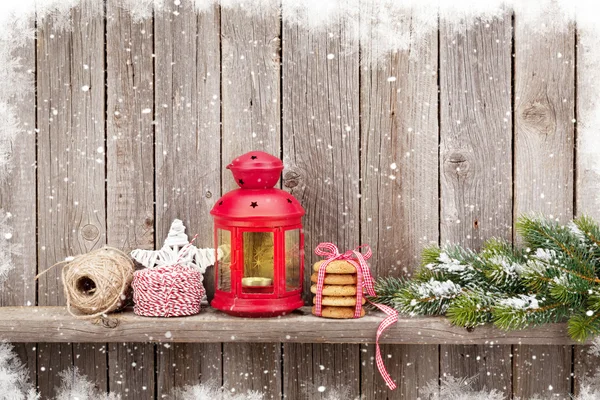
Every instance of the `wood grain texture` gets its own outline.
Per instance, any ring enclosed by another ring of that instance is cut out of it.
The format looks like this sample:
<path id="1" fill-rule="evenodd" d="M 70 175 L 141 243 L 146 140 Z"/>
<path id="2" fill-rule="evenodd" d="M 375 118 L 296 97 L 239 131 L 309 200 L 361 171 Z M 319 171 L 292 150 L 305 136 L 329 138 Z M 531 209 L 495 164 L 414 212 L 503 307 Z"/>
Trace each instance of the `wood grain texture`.
<path id="1" fill-rule="evenodd" d="M 467 31 L 464 26 L 442 22 L 440 29 L 440 81 L 441 111 L 440 126 L 441 216 L 440 227 L 441 243 L 456 243 L 477 250 L 484 240 L 493 236 L 510 239 L 512 235 L 512 168 L 511 147 L 512 143 L 511 102 L 511 15 L 506 12 L 502 19 L 496 18 L 488 23 L 480 21 Z M 491 374 L 479 374 L 473 386 L 478 389 L 484 387 L 504 390 L 512 388 L 510 369 L 505 371 L 502 364 L 494 364 L 510 358 L 510 346 L 477 347 L 467 346 L 458 348 L 440 346 L 440 373 L 457 377 L 469 377 L 485 366 Z"/>
<path id="2" fill-rule="evenodd" d="M 128 252 L 134 249 L 154 249 L 154 169 L 153 144 L 154 138 L 153 115 L 154 104 L 153 49 L 153 20 L 132 21 L 130 14 L 122 9 L 122 0 L 112 0 L 107 3 L 107 201 L 107 228 L 108 244 Z"/>
<path id="3" fill-rule="evenodd" d="M 50 343 L 79 342 L 162 342 L 172 343 L 258 342 L 317 343 L 374 343 L 376 330 L 384 315 L 379 312 L 372 312 L 362 318 L 340 320 L 314 317 L 309 307 L 304 307 L 288 315 L 271 319 L 258 319 L 233 317 L 212 309 L 207 309 L 194 316 L 174 318 L 153 318 L 137 316 L 130 310 L 113 315 L 119 324 L 112 328 L 72 318 L 63 307 L 38 307 L 34 308 L 2 307 L 0 311 L 0 340 L 28 342 L 46 341 Z M 480 344 L 489 346 L 495 344 L 554 344 L 558 345 L 575 344 L 568 336 L 566 324 L 550 324 L 519 331 L 501 331 L 490 325 L 481 326 L 471 331 L 452 325 L 442 317 L 409 318 L 401 316 L 398 323 L 389 328 L 381 337 L 382 344 Z M 171 332 L 171 338 L 164 337 L 167 331 Z M 206 348 L 202 354 L 209 354 Z"/>
<path id="4" fill-rule="evenodd" d="M 191 2 L 166 2 L 164 11 L 155 14 L 155 95 L 156 145 L 155 149 L 156 227 L 156 246 L 161 247 L 174 217 L 184 221 L 190 239 L 198 233 L 196 244 L 201 247 L 213 247 L 212 222 L 209 212 L 221 192 L 220 145 L 220 61 L 219 39 L 220 15 L 217 7 L 197 15 Z M 171 377 L 179 383 L 194 384 L 205 379 L 205 375 L 189 374 L 185 370 L 171 364 L 162 363 L 161 377 Z M 222 365 L 221 344 L 212 343 L 200 345 L 189 345 L 188 350 L 194 354 L 205 354 L 207 364 Z M 174 348 L 157 348 L 158 362 L 178 358 Z M 212 268 L 208 268 L 204 283 L 210 297 L 213 292 Z M 164 379 L 158 389 L 164 396 Z"/>
<path id="5" fill-rule="evenodd" d="M 51 17 L 38 21 L 37 63 L 38 77 L 38 188 L 38 272 L 67 257 L 85 253 L 106 244 L 105 175 L 105 130 L 104 33 L 103 4 L 89 0 L 85 0 L 71 10 L 70 29 L 55 28 Z M 74 364 L 103 390 L 106 390 L 106 362 L 102 370 L 96 369 L 96 350 L 89 346 L 39 344 L 38 349 L 38 384 L 42 397 L 49 397 L 61 379 L 57 373 Z M 40 305 L 65 305 L 59 267 L 46 273 L 39 279 L 38 300 Z M 77 354 L 85 354 L 85 358 L 76 358 Z"/>
<path id="6" fill-rule="evenodd" d="M 576 76 L 577 91 L 576 102 L 577 118 L 576 133 L 576 173 L 575 208 L 577 216 L 588 215 L 596 220 L 600 220 L 600 199 L 598 189 L 600 185 L 600 169 L 598 168 L 597 141 L 600 135 L 596 117 L 599 105 L 598 98 L 598 66 L 595 55 L 595 49 L 600 48 L 600 36 L 590 32 L 588 27 L 578 26 L 576 32 L 577 71 Z M 574 384 L 575 394 L 578 394 L 582 379 L 586 376 L 592 376 L 597 370 L 600 363 L 600 357 L 593 356 L 588 353 L 589 347 L 575 346 L 573 355 L 574 365 Z"/>
<path id="7" fill-rule="evenodd" d="M 600 136 L 597 113 L 600 103 L 597 95 L 599 82 L 598 64 L 595 49 L 600 46 L 600 36 L 591 31 L 588 27 L 578 26 L 576 33 L 577 70 L 576 79 L 577 90 L 576 105 L 577 114 L 576 119 L 576 162 L 576 214 L 581 215 L 588 215 L 600 221 L 600 196 L 598 190 L 600 186 L 600 168 L 598 164 L 597 145 Z"/>
<path id="8" fill-rule="evenodd" d="M 73 345 L 66 343 L 60 343 L 56 344 L 50 343 L 40 343 L 37 348 L 37 390 L 45 398 L 54 398 L 55 390 L 60 385 L 60 380 L 59 373 L 64 371 L 73 366 Z"/>
<path id="9" fill-rule="evenodd" d="M 152 399 L 155 395 L 155 369 L 157 365 L 155 362 L 154 345 L 147 343 L 110 343 L 108 346 L 108 357 L 109 361 L 108 370 L 109 387 L 111 392 L 119 394 L 122 399 Z"/>
<path id="10" fill-rule="evenodd" d="M 88 344 L 76 343 L 72 344 L 66 343 L 44 343 L 37 346 L 37 384 L 39 393 L 45 398 L 53 398 L 57 388 L 61 382 L 61 378 L 59 374 L 66 372 L 68 368 L 76 367 L 79 374 L 84 375 L 92 382 L 97 389 L 105 391 L 107 388 L 107 375 L 106 348 L 104 343 L 92 344 Z"/>
<path id="11" fill-rule="evenodd" d="M 252 15 L 241 5 L 223 8 L 221 16 L 222 51 L 222 167 L 222 182 L 223 194 L 238 187 L 230 173 L 225 167 L 236 157 L 252 150 L 261 150 L 277 156 L 281 154 L 280 53 L 281 42 L 280 33 L 280 18 L 279 1 L 265 2 L 264 11 L 258 15 Z M 223 385 L 240 393 L 249 390 L 264 390 L 268 398 L 281 398 L 281 371 L 280 366 L 281 348 L 279 344 L 268 345 L 224 343 L 223 348 Z"/>
<path id="12" fill-rule="evenodd" d="M 351 399 L 358 398 L 360 390 L 360 383 L 358 379 L 360 375 L 360 357 L 351 346 L 329 344 L 317 346 L 309 344 L 286 344 L 283 356 L 284 368 L 284 387 L 285 399 L 326 399 L 330 398 Z M 345 379 L 352 376 L 356 379 L 349 381 Z"/>
<path id="13" fill-rule="evenodd" d="M 5 222 L 9 230 L 2 229 L 3 240 L 8 234 L 13 236 L 7 242 L 15 251 L 11 257 L 12 269 L 7 276 L 0 279 L 0 306 L 36 305 L 36 284 L 33 278 L 36 274 L 37 258 L 36 227 L 36 129 L 35 83 L 34 78 L 36 67 L 35 41 L 33 37 L 24 41 L 23 45 L 12 52 L 11 56 L 20 62 L 19 72 L 27 79 L 22 82 L 21 90 L 15 98 L 10 99 L 19 120 L 18 133 L 13 143 L 9 147 L 12 156 L 8 162 L 12 168 L 10 172 L 6 170 L 0 171 L 1 176 L 7 174 L 4 180 L 0 180 L 0 209 L 9 217 Z M 32 382 L 35 383 L 36 369 L 36 355 L 35 346 L 18 343 L 13 343 L 14 349 L 29 372 Z M 33 30 L 35 20 L 31 19 L 28 24 Z M 0 138 L 0 142 L 4 142 L 6 138 Z"/>
<path id="14" fill-rule="evenodd" d="M 389 54 L 389 61 L 377 66 L 376 60 L 363 60 L 364 66 L 361 70 L 361 209 L 361 243 L 368 243 L 373 249 L 371 269 L 375 276 L 398 276 L 411 273 L 418 268 L 421 251 L 425 245 L 438 242 L 438 201 L 438 136 L 437 39 L 434 32 L 421 40 L 428 44 L 415 55 L 405 51 Z M 409 34 L 412 29 L 409 21 L 414 17 L 415 25 L 419 23 L 418 15 L 407 15 L 407 26 L 397 34 Z M 376 48 L 378 43 L 362 43 L 362 47 L 369 46 Z"/>
<path id="15" fill-rule="evenodd" d="M 107 65 L 107 231 L 108 245 L 119 248 L 127 253 L 134 249 L 154 249 L 154 143 L 153 111 L 154 107 L 153 46 L 153 20 L 133 21 L 131 15 L 123 10 L 122 0 L 112 0 L 107 3 L 107 34 L 106 43 Z M 150 393 L 154 393 L 154 346 L 146 344 L 124 343 L 116 345 L 110 344 L 108 372 L 110 390 L 126 399 L 147 399 Z"/>
<path id="16" fill-rule="evenodd" d="M 231 175 L 224 167 L 238 156 L 252 150 L 261 150 L 279 157 L 281 150 L 281 140 L 280 67 L 281 63 L 280 54 L 281 47 L 279 2 L 275 0 L 264 1 L 264 11 L 260 16 L 252 14 L 241 5 L 224 8 L 221 16 L 222 60 L 223 130 L 222 147 L 223 189 L 224 193 L 238 188 Z"/>
<path id="17" fill-rule="evenodd" d="M 539 35 L 530 21 L 523 21 L 517 12 L 515 16 L 515 155 L 514 184 L 515 192 L 514 215 L 518 216 L 525 213 L 539 212 L 567 223 L 573 216 L 574 194 L 574 166 L 573 155 L 574 135 L 575 79 L 574 75 L 575 55 L 574 27 L 566 25 Z M 518 347 L 513 351 L 518 357 L 514 366 L 515 396 L 527 398 L 539 393 L 543 397 L 567 398 L 570 390 L 571 347 L 544 347 Z M 552 21 L 548 20 L 548 26 L 557 26 Z M 536 26 L 543 22 L 535 21 Z"/>
<path id="18" fill-rule="evenodd" d="M 360 246 L 360 204 L 360 168 L 359 101 L 360 97 L 358 44 L 352 38 L 352 26 L 345 18 L 334 22 L 339 28 L 329 31 L 327 35 L 308 32 L 286 22 L 284 12 L 283 41 L 283 137 L 284 184 L 307 210 L 303 221 L 305 236 L 305 265 L 309 266 L 318 260 L 313 251 L 319 242 L 334 242 L 342 251 Z M 355 368 L 318 370 L 321 381 L 345 383 L 353 393 L 360 384 L 360 370 Z M 292 354 L 294 359 L 314 359 L 314 355 L 327 354 L 328 348 L 321 345 L 313 345 L 309 354 L 309 348 L 297 349 L 284 344 L 284 355 L 304 350 L 306 354 Z M 355 345 L 338 346 L 336 351 L 343 353 L 352 360 L 360 360 L 359 347 Z M 301 380 L 306 377 L 293 374 L 302 370 L 285 370 L 284 393 L 291 393 L 285 385 L 296 379 Z M 305 274 L 305 288 L 310 288 L 310 274 Z M 309 291 L 305 289 L 305 298 L 309 303 L 311 296 Z M 350 0 L 348 5 L 356 6 L 358 1 Z"/>
<path id="19" fill-rule="evenodd" d="M 492 345 L 478 345 L 480 346 L 468 345 L 441 346 L 440 361 L 440 376 L 452 376 L 458 379 L 475 377 L 474 386 L 479 387 L 493 388 L 501 391 L 510 399 L 512 395 L 512 389 L 511 380 L 513 375 L 512 370 L 512 361 L 511 346 L 494 344 Z"/>
<path id="20" fill-rule="evenodd" d="M 516 345 L 514 349 L 513 384 L 515 396 L 525 396 L 529 398 L 537 395 L 544 399 L 570 399 L 569 394 L 571 387 L 571 360 L 572 346 L 524 346 Z"/>
<path id="21" fill-rule="evenodd" d="M 362 378 L 361 391 L 368 399 L 410 399 L 425 398 L 425 390 L 428 384 L 436 385 L 439 373 L 439 345 L 381 345 L 381 351 L 384 362 L 388 371 L 398 386 L 393 393 L 387 388 L 374 362 L 375 356 L 375 347 L 372 343 L 368 345 L 361 345 L 361 355 L 362 363 L 361 374 Z"/>
<path id="22" fill-rule="evenodd" d="M 600 360 L 600 356 L 596 355 L 590 354 L 590 346 L 574 346 L 573 369 L 574 391 L 574 395 L 580 395 L 582 383 L 587 384 L 597 382 L 592 378 L 599 372 Z"/>
<path id="23" fill-rule="evenodd" d="M 202 247 L 213 247 L 212 222 L 209 212 L 220 192 L 220 165 L 218 156 L 220 147 L 219 66 L 219 14 L 217 9 L 199 15 L 194 12 L 192 4 L 184 3 L 177 5 L 168 1 L 165 12 L 157 13 L 155 21 L 155 68 L 156 172 L 156 243 L 160 248 L 175 217 L 184 221 L 189 237 L 198 234 L 197 244 Z"/>
<path id="24" fill-rule="evenodd" d="M 216 382 L 220 384 L 222 377 L 222 365 L 220 357 L 216 357 L 210 352 L 218 350 L 220 355 L 220 344 L 208 344 L 204 345 L 179 343 L 177 344 L 165 344 L 157 347 L 157 397 L 162 398 L 173 393 L 173 389 L 179 387 L 196 384 L 199 382 Z M 177 395 L 173 398 L 178 399 Z"/>
<path id="25" fill-rule="evenodd" d="M 265 399 L 282 399 L 281 349 L 281 345 L 277 343 L 250 344 L 244 343 L 224 343 L 223 348 L 223 386 L 228 390 L 238 393 L 245 393 L 249 391 L 257 391 L 264 393 Z"/>
<path id="26" fill-rule="evenodd" d="M 369 244 L 375 251 L 369 265 L 375 277 L 409 275 L 419 266 L 421 249 L 426 245 L 439 240 L 438 139 L 438 110 L 437 59 L 438 53 L 437 32 L 420 39 L 426 44 L 416 55 L 408 50 L 389 54 L 389 61 L 378 65 L 376 60 L 362 58 L 360 98 L 361 112 L 361 243 Z M 390 364 L 391 374 L 400 387 L 397 392 L 390 392 L 373 363 L 375 349 L 371 346 L 361 351 L 363 367 L 361 371 L 362 394 L 373 399 L 399 398 L 415 399 L 427 382 L 438 378 L 438 368 L 433 368 L 432 361 L 437 365 L 439 354 L 438 346 L 386 346 L 384 362 Z M 415 12 L 405 16 L 405 24 L 399 27 L 397 35 L 409 35 L 422 16 Z M 362 54 L 372 54 L 380 43 L 374 41 L 361 44 Z"/>
<path id="27" fill-rule="evenodd" d="M 574 90 L 575 86 L 574 76 L 575 54 L 574 31 L 572 26 L 550 31 L 543 35 L 533 33 L 533 27 L 525 21 L 520 21 L 517 14 L 515 20 L 515 193 L 515 216 L 525 213 L 538 212 L 559 219 L 564 222 L 570 220 L 573 216 L 574 165 L 573 160 L 575 104 Z"/>
<path id="28" fill-rule="evenodd" d="M 34 305 L 36 300 L 36 285 L 34 279 L 37 264 L 36 231 L 36 130 L 35 87 L 34 76 L 36 67 L 35 58 L 35 43 L 33 38 L 25 41 L 22 47 L 13 50 L 12 57 L 19 60 L 19 71 L 29 80 L 22 82 L 23 90 L 16 98 L 10 99 L 19 120 L 16 139 L 9 145 L 11 157 L 8 163 L 13 170 L 1 170 L 0 174 L 7 177 L 0 181 L 0 208 L 9 217 L 4 223 L 10 227 L 10 231 L 2 231 L 3 235 L 12 235 L 6 242 L 16 250 L 11 257 L 12 269 L 0 285 L 0 306 Z M 1 138 L 0 140 L 4 146 L 6 138 Z M 32 19 L 29 27 L 35 26 Z"/>

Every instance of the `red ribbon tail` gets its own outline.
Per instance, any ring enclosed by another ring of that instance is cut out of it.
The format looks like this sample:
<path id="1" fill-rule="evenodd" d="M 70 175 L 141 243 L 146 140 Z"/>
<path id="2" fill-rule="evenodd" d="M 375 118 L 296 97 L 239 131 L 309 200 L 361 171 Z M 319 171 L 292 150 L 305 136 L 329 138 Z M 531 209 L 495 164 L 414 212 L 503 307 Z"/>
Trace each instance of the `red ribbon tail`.
<path id="1" fill-rule="evenodd" d="M 395 390 L 397 386 L 393 380 L 385 367 L 381 353 L 379 342 L 380 337 L 386 329 L 398 321 L 398 315 L 397 311 L 388 306 L 376 303 L 369 302 L 384 312 L 387 316 L 380 324 L 377 331 L 376 340 L 376 362 L 378 369 L 386 384 L 390 390 Z"/>

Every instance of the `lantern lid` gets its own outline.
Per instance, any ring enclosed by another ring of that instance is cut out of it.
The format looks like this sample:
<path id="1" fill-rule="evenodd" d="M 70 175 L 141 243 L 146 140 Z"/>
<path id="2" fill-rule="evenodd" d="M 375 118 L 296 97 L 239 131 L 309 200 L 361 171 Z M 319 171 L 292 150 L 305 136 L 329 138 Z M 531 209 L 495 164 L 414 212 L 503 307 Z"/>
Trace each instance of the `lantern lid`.
<path id="1" fill-rule="evenodd" d="M 279 158 L 261 151 L 251 151 L 234 159 L 226 168 L 232 171 L 235 181 L 243 189 L 258 189 L 271 188 L 275 186 L 283 169 L 283 163 Z"/>
<path id="2" fill-rule="evenodd" d="M 274 187 L 278 180 L 284 165 L 280 159 L 267 153 L 259 151 L 252 151 L 236 158 L 226 167 L 232 171 L 237 184 L 240 188 L 227 193 L 218 200 L 211 211 L 212 216 L 225 219 L 240 220 L 265 221 L 295 219 L 302 217 L 305 211 L 298 201 L 289 193 Z"/>
<path id="3" fill-rule="evenodd" d="M 275 188 L 268 189 L 237 189 L 227 193 L 219 199 L 213 208 L 210 213 L 215 217 L 234 220 L 249 220 L 258 221 L 262 220 L 266 222 L 271 220 L 294 219 L 302 217 L 305 213 L 305 211 L 298 201 L 290 194 L 282 190 Z"/>

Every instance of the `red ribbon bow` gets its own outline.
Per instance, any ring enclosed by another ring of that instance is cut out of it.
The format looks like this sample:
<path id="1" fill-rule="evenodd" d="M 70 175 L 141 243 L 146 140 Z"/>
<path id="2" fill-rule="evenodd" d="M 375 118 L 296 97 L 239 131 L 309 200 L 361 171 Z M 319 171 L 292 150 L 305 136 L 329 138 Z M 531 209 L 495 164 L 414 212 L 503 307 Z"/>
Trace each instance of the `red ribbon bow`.
<path id="1" fill-rule="evenodd" d="M 315 313 L 318 317 L 322 315 L 322 293 L 327 264 L 335 260 L 345 260 L 355 266 L 357 273 L 357 282 L 356 301 L 354 318 L 359 318 L 361 315 L 362 307 L 363 289 L 365 289 L 368 295 L 374 297 L 376 294 L 372 277 L 366 260 L 372 256 L 371 248 L 367 245 L 363 245 L 342 254 L 334 244 L 327 242 L 318 244 L 315 250 L 315 254 L 326 258 L 319 268 L 315 304 Z M 396 385 L 384 366 L 379 344 L 379 340 L 382 333 L 390 326 L 399 320 L 397 311 L 388 306 L 368 301 L 383 312 L 388 316 L 381 323 L 378 328 L 376 338 L 376 364 L 381 375 L 385 381 L 387 386 L 392 390 L 396 389 Z M 367 249 L 364 255 L 360 252 L 361 248 Z"/>

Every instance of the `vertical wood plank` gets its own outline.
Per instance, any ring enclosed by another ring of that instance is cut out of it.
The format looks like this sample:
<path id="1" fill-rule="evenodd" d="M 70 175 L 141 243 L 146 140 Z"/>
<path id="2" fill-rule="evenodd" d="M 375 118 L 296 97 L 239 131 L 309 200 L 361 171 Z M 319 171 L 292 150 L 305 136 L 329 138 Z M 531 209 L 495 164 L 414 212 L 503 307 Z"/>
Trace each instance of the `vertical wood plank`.
<path id="1" fill-rule="evenodd" d="M 0 306 L 12 306 L 35 305 L 35 297 L 36 287 L 34 279 L 36 272 L 36 175 L 36 135 L 35 84 L 34 80 L 35 64 L 35 46 L 34 39 L 30 38 L 22 47 L 13 50 L 12 57 L 19 60 L 21 72 L 26 75 L 30 82 L 24 82 L 25 91 L 11 101 L 19 119 L 18 133 L 10 148 L 12 171 L 8 173 L 5 180 L 0 181 L 0 208 L 9 217 L 5 223 L 11 228 L 11 238 L 7 240 L 9 244 L 14 246 L 17 251 L 12 257 L 13 268 L 0 288 Z M 31 20 L 31 28 L 35 24 Z M 10 232 L 2 232 L 6 235 Z"/>
<path id="2" fill-rule="evenodd" d="M 108 346 L 108 375 L 110 391 L 120 395 L 122 399 L 151 399 L 155 398 L 155 365 L 154 345 L 147 343 L 110 343 Z"/>
<path id="3" fill-rule="evenodd" d="M 525 213 L 539 212 L 566 222 L 573 218 L 573 197 L 574 180 L 573 176 L 574 116 L 575 99 L 574 94 L 575 81 L 574 75 L 575 55 L 574 30 L 572 26 L 556 29 L 543 34 L 534 34 L 530 21 L 520 21 L 518 13 L 515 18 L 515 216 Z"/>
<path id="4" fill-rule="evenodd" d="M 308 32 L 286 23 L 284 10 L 283 44 L 283 128 L 284 184 L 303 205 L 306 210 L 304 219 L 306 264 L 305 285 L 306 299 L 310 302 L 310 268 L 317 258 L 312 251 L 320 241 L 336 242 L 340 249 L 350 249 L 360 244 L 359 225 L 360 221 L 359 202 L 360 155 L 359 116 L 359 68 L 358 45 L 352 38 L 352 24 L 344 19 L 335 22 L 336 28 L 321 34 Z M 360 369 L 333 364 L 332 368 L 315 369 L 314 365 L 321 365 L 334 348 L 319 344 L 296 346 L 284 343 L 284 396 L 289 399 L 302 399 L 307 398 L 296 390 L 298 384 L 308 381 L 331 390 L 333 386 L 349 388 L 349 398 L 355 398 L 360 392 Z M 351 360 L 360 360 L 358 345 L 336 345 L 335 350 Z M 290 359 L 301 360 L 313 366 L 312 370 L 301 368 L 291 369 Z M 314 391 L 309 394 L 308 399 L 324 398 L 329 393 Z M 351 6 L 356 6 L 356 1 L 350 0 Z"/>
<path id="5" fill-rule="evenodd" d="M 312 355 L 313 344 L 295 343 L 287 343 L 283 345 L 283 386 L 284 388 L 283 399 L 296 399 L 311 398 L 306 394 L 310 393 L 314 399 L 314 374 L 316 373 Z"/>
<path id="6" fill-rule="evenodd" d="M 540 345 L 532 346 L 516 345 L 514 349 L 513 380 L 513 386 L 515 397 L 526 398 L 531 398 L 535 395 L 544 399 L 569 399 L 569 393 L 571 389 L 571 378 L 572 346 L 552 346 Z"/>
<path id="7" fill-rule="evenodd" d="M 573 216 L 574 162 L 573 164 L 575 85 L 574 74 L 575 54 L 574 31 L 572 25 L 551 29 L 543 35 L 534 31 L 542 21 L 536 19 L 534 28 L 531 21 L 523 20 L 516 11 L 515 18 L 515 173 L 514 181 L 515 193 L 514 212 L 516 216 L 526 213 L 539 212 L 567 223 Z M 545 398 L 567 398 L 571 387 L 571 346 L 514 346 L 515 362 L 513 371 L 515 396 L 527 398 L 537 394 Z M 556 26 L 555 22 L 548 21 L 547 26 Z"/>
<path id="8" fill-rule="evenodd" d="M 582 382 L 585 379 L 591 379 L 598 371 L 600 363 L 600 357 L 589 354 L 589 346 L 574 346 L 574 363 L 573 367 L 574 391 L 574 395 L 579 395 Z"/>
<path id="9" fill-rule="evenodd" d="M 224 193 L 237 187 L 230 173 L 224 167 L 236 157 L 254 149 L 265 151 L 276 156 L 281 153 L 280 98 L 280 30 L 279 1 L 273 0 L 264 2 L 260 14 L 251 13 L 240 4 L 222 9 L 221 21 L 222 27 L 222 93 L 223 97 L 222 176 Z M 242 394 L 250 389 L 264 391 L 266 398 L 281 398 L 281 346 L 277 344 L 268 345 L 258 344 L 238 344 L 224 343 L 223 348 L 223 386 Z"/>
<path id="10" fill-rule="evenodd" d="M 156 246 L 161 247 L 174 217 L 183 220 L 190 238 L 198 233 L 197 244 L 202 247 L 213 247 L 212 222 L 209 212 L 220 193 L 221 182 L 220 173 L 220 54 L 219 43 L 220 15 L 217 7 L 200 14 L 195 13 L 192 2 L 166 2 L 163 10 L 155 14 L 154 42 L 155 50 L 155 129 L 156 146 L 155 151 L 156 223 Z M 217 376 L 220 382 L 221 343 L 187 345 L 187 351 L 191 354 L 201 354 L 205 356 L 202 364 L 213 365 L 219 370 L 207 374 L 190 371 L 168 360 L 181 360 L 180 347 L 157 347 L 157 366 L 165 367 L 158 376 L 157 387 L 157 398 L 168 396 L 174 381 L 181 385 L 198 383 L 211 376 Z M 205 285 L 210 297 L 213 289 L 211 267 L 206 274 Z"/>
<path id="11" fill-rule="evenodd" d="M 320 345 L 292 343 L 286 343 L 283 359 L 284 366 L 284 399 L 310 399 L 333 398 L 353 399 L 358 398 L 359 394 L 358 382 L 347 381 L 348 376 L 358 378 L 360 374 L 360 356 L 352 346 L 340 344 L 326 344 Z"/>
<path id="12" fill-rule="evenodd" d="M 10 232 L 2 232 L 2 235 L 13 234 L 8 243 L 15 246 L 17 252 L 11 256 L 14 267 L 0 286 L 0 306 L 13 306 L 36 305 L 36 285 L 34 279 L 36 273 L 37 257 L 36 227 L 36 122 L 34 73 L 36 68 L 35 57 L 35 40 L 31 37 L 20 47 L 14 50 L 11 55 L 14 59 L 19 59 L 20 67 L 19 73 L 23 73 L 30 81 L 24 82 L 24 89 L 18 94 L 18 98 L 10 99 L 19 119 L 18 133 L 11 147 L 11 164 L 12 170 L 4 180 L 0 182 L 0 208 L 9 218 L 5 223 L 11 228 Z M 31 381 L 36 384 L 36 352 L 31 344 L 13 343 L 15 351 L 23 363 L 28 368 Z M 35 27 L 33 18 L 29 23 L 30 27 Z"/>
<path id="13" fill-rule="evenodd" d="M 153 153 L 154 147 L 153 108 L 154 104 L 153 49 L 153 20 L 133 21 L 129 13 L 123 10 L 122 0 L 110 0 L 107 5 L 107 193 L 107 227 L 108 244 L 128 252 L 134 249 L 154 249 L 154 160 Z"/>
<path id="14" fill-rule="evenodd" d="M 51 16 L 39 21 L 37 57 L 38 81 L 38 221 L 38 267 L 40 272 L 68 256 L 82 254 L 104 245 L 106 241 L 105 208 L 105 137 L 104 126 L 105 108 L 103 3 L 85 0 L 71 10 L 71 30 L 55 28 Z M 100 350 L 91 345 L 39 344 L 38 349 L 38 383 L 42 397 L 50 397 L 59 382 L 58 372 L 73 363 L 102 390 L 106 390 L 106 358 L 97 354 Z M 65 305 L 59 269 L 53 269 L 39 279 L 39 305 Z"/>
<path id="15" fill-rule="evenodd" d="M 223 171 L 223 192 L 238 188 L 229 171 L 224 169 L 234 158 L 254 149 L 264 151 L 277 156 L 281 153 L 280 92 L 280 27 L 279 4 L 278 0 L 268 0 L 259 6 L 262 10 L 260 15 L 252 13 L 241 5 L 230 5 L 222 10 L 221 22 L 222 26 L 222 79 L 223 113 L 222 119 L 223 129 L 222 147 Z"/>
<path id="16" fill-rule="evenodd" d="M 158 387 L 160 393 L 172 393 L 173 389 L 179 387 L 200 382 L 217 382 L 220 384 L 222 377 L 222 366 L 220 354 L 221 345 L 218 343 L 214 344 L 203 345 L 193 344 L 176 344 L 164 346 L 157 346 L 157 363 L 156 367 Z M 217 357 L 210 352 L 217 349 L 220 355 Z"/>
<path id="17" fill-rule="evenodd" d="M 386 400 L 391 399 L 410 399 L 425 398 L 423 393 L 428 384 L 435 383 L 439 375 L 439 345 L 381 345 L 381 351 L 387 370 L 398 386 L 394 392 L 390 391 L 385 384 L 375 364 L 375 345 L 362 345 L 361 350 L 361 391 L 365 398 Z"/>
<path id="18" fill-rule="evenodd" d="M 600 104 L 598 100 L 598 68 L 595 53 L 596 49 L 600 47 L 600 37 L 586 26 L 578 25 L 576 33 L 577 72 L 576 77 L 577 90 L 576 103 L 577 114 L 576 173 L 576 205 L 575 209 L 577 215 L 588 215 L 598 221 L 600 220 L 600 196 L 598 190 L 600 186 L 600 165 L 597 145 L 600 134 L 597 118 L 597 111 Z M 588 354 L 588 346 L 574 346 L 574 384 L 575 394 L 578 394 L 581 381 L 585 376 L 592 376 L 600 364 L 600 358 Z"/>
<path id="19" fill-rule="evenodd" d="M 512 355 L 510 354 L 511 346 L 505 345 L 476 346 L 468 345 L 456 345 L 448 346 L 442 345 L 440 357 L 440 370 L 442 376 L 453 376 L 456 378 L 470 378 L 475 377 L 474 386 L 479 388 L 496 389 L 504 393 L 510 398 L 512 391 L 511 378 L 512 380 Z"/>
<path id="20" fill-rule="evenodd" d="M 107 3 L 107 36 L 106 40 L 107 70 L 107 232 L 108 244 L 121 249 L 127 253 L 136 248 L 154 249 L 154 145 L 153 110 L 154 106 L 153 63 L 153 20 L 132 21 L 131 15 L 122 9 L 122 0 L 112 0 Z M 125 399 L 146 399 L 154 394 L 154 346 L 150 344 L 123 343 L 118 345 L 112 344 L 108 347 L 109 368 L 108 375 L 110 390 Z"/>
<path id="21" fill-rule="evenodd" d="M 511 105 L 511 15 L 507 11 L 503 18 L 497 18 L 489 22 L 478 21 L 469 31 L 459 24 L 442 21 L 440 35 L 441 146 L 440 150 L 441 192 L 441 243 L 453 242 L 477 250 L 484 240 L 493 236 L 510 239 L 512 235 L 512 172 L 511 148 L 512 142 Z M 511 396 L 511 370 L 506 367 L 511 351 L 511 346 L 450 346 L 442 345 L 440 349 L 441 362 L 440 374 L 458 377 L 469 377 L 483 368 L 491 374 L 479 374 L 474 386 L 479 389 L 483 387 L 499 389 Z"/>
<path id="22" fill-rule="evenodd" d="M 418 267 L 421 249 L 431 242 L 437 243 L 439 238 L 438 185 L 438 109 L 437 65 L 438 48 L 436 31 L 421 39 L 426 45 L 416 54 L 405 51 L 388 54 L 389 60 L 380 65 L 365 56 L 377 50 L 377 41 L 361 43 L 363 62 L 361 77 L 361 243 L 369 244 L 374 252 L 370 265 L 375 277 L 409 275 Z M 396 392 L 389 391 L 374 364 L 375 346 L 362 347 L 361 355 L 363 368 L 361 372 L 362 394 L 371 400 L 392 398 L 413 399 L 419 397 L 421 389 L 430 381 L 438 378 L 439 346 L 399 346 L 382 347 L 388 370 L 399 386 Z M 408 35 L 419 22 L 419 13 L 406 14 L 406 21 L 398 30 L 397 35 Z M 373 10 L 365 10 L 369 16 Z"/>
<path id="23" fill-rule="evenodd" d="M 254 390 L 264 394 L 265 399 L 281 399 L 281 345 L 277 343 L 260 344 L 226 343 L 223 349 L 223 374 L 224 386 L 230 391 L 237 393 L 245 393 L 250 390 Z"/>

